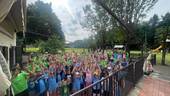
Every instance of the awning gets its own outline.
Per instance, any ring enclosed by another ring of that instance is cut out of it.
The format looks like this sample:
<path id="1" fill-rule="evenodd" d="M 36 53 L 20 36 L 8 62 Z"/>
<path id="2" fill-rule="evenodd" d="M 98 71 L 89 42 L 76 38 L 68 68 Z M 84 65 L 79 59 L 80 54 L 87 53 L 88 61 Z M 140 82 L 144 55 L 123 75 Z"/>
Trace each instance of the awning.
<path id="1" fill-rule="evenodd" d="M 16 0 L 0 0 L 0 7 L 1 5 L 0 12 L 0 23 L 5 19 L 9 12 L 12 6 L 15 1 Z"/>
<path id="2" fill-rule="evenodd" d="M 0 0 L 0 7 L 1 5 L 0 12 L 0 26 L 1 26 L 6 29 L 10 29 L 11 30 L 6 30 L 6 31 L 11 32 L 12 29 L 13 32 L 25 32 L 26 22 L 25 23 L 26 19 L 26 0 Z"/>

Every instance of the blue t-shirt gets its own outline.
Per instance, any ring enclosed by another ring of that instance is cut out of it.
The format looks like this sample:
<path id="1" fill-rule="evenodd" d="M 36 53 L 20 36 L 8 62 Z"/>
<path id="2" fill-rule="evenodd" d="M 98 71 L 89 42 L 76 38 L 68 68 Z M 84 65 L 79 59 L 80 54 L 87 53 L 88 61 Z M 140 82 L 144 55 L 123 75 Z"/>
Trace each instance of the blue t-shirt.
<path id="1" fill-rule="evenodd" d="M 118 54 L 116 53 L 113 54 L 114 59 L 117 59 L 118 58 Z"/>
<path id="2" fill-rule="evenodd" d="M 39 89 L 39 93 L 41 93 L 45 92 L 46 88 L 44 80 L 42 78 L 40 79 L 39 79 L 38 83 Z"/>
<path id="3" fill-rule="evenodd" d="M 61 76 L 58 72 L 56 76 L 56 81 L 59 82 L 62 80 Z"/>
<path id="4" fill-rule="evenodd" d="M 94 83 L 100 80 L 100 77 L 95 77 L 95 75 L 92 79 L 93 84 Z M 92 88 L 95 90 L 99 90 L 100 88 L 100 83 L 99 83 Z"/>
<path id="5" fill-rule="evenodd" d="M 73 90 L 80 90 L 81 88 L 81 84 L 83 81 L 81 77 L 76 77 L 75 79 L 74 77 L 73 84 Z"/>
<path id="6" fill-rule="evenodd" d="M 58 86 L 57 81 L 56 83 L 56 79 L 53 75 L 53 77 L 49 77 L 48 81 L 49 87 L 48 85 L 49 89 L 50 92 L 55 91 Z"/>

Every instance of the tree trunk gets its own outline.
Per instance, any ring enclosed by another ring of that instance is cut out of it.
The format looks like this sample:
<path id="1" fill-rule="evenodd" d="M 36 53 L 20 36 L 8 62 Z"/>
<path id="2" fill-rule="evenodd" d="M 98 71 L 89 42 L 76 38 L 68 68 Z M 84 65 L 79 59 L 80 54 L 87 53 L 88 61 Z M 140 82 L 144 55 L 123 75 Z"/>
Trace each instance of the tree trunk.
<path id="1" fill-rule="evenodd" d="M 141 52 L 141 56 L 144 57 L 144 44 L 142 44 Z"/>
<path id="2" fill-rule="evenodd" d="M 164 65 L 165 65 L 165 59 L 166 53 L 165 42 L 163 46 L 162 56 L 162 60 L 161 64 Z"/>

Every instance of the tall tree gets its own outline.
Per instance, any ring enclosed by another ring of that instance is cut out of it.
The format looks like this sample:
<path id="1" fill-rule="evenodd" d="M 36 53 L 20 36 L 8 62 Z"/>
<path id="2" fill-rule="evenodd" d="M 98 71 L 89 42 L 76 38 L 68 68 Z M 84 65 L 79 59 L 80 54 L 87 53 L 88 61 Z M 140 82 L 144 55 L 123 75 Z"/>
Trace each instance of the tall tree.
<path id="1" fill-rule="evenodd" d="M 64 40 L 64 33 L 62 31 L 61 27 L 61 23 L 57 16 L 53 13 L 51 6 L 51 4 L 49 3 L 45 3 L 39 0 L 34 3 L 28 5 L 27 10 L 27 27 L 28 33 L 34 34 L 29 37 L 26 37 L 27 41 L 28 44 L 36 42 L 34 41 L 39 39 L 43 40 L 47 40 L 50 36 L 56 34 L 54 35 L 58 36 L 59 41 L 60 40 Z"/>
<path id="2" fill-rule="evenodd" d="M 158 26 L 159 22 L 159 18 L 158 15 L 154 14 L 155 15 L 151 18 L 150 19 L 148 22 L 149 26 L 148 25 L 149 29 L 147 32 L 147 39 L 148 45 L 153 45 L 148 47 L 152 48 L 154 48 L 159 45 L 156 45 L 155 36 L 156 30 L 155 30 Z M 157 46 L 154 46 L 155 45 Z"/>
<path id="3" fill-rule="evenodd" d="M 106 33 L 108 30 L 109 29 L 113 31 L 114 32 L 118 32 L 114 30 L 118 28 L 119 29 L 120 27 L 123 31 L 125 35 L 125 42 L 131 43 L 129 42 L 134 41 L 139 41 L 134 39 L 138 39 L 134 34 L 136 29 L 135 28 L 135 27 L 139 22 L 141 18 L 143 18 L 148 10 L 158 1 L 156 0 L 95 0 L 99 5 L 92 3 L 94 4 L 90 6 L 92 7 L 87 6 L 85 11 L 87 20 L 85 21 L 89 22 L 85 24 L 89 25 L 91 29 L 96 29 L 98 30 L 94 30 L 99 32 L 96 33 L 100 33 L 101 30 L 98 29 L 101 29 L 103 30 L 101 31 Z M 89 26 L 84 26 L 87 27 Z M 100 2 L 101 1 L 103 2 Z"/>

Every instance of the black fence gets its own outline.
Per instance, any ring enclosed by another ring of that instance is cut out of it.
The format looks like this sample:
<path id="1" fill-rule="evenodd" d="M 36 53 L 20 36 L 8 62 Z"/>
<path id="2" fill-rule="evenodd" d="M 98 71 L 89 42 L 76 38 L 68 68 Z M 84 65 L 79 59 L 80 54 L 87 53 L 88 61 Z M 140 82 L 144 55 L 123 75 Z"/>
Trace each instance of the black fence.
<path id="1" fill-rule="evenodd" d="M 126 96 L 135 85 L 138 81 L 143 75 L 143 68 L 144 58 L 137 58 L 139 59 L 135 59 L 131 61 L 130 60 L 130 64 L 122 69 L 114 72 L 105 78 L 100 80 L 97 82 L 93 83 L 93 84 L 86 87 L 85 88 L 78 91 L 70 95 L 73 96 L 105 96 Z"/>

